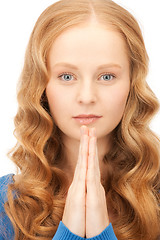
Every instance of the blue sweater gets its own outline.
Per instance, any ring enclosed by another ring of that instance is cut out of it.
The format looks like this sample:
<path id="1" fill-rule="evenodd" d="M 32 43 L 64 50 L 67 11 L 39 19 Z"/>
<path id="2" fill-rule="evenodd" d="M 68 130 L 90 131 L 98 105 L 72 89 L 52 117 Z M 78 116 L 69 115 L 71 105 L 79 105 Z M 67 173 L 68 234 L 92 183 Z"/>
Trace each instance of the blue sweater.
<path id="1" fill-rule="evenodd" d="M 9 240 L 13 240 L 14 238 L 14 230 L 10 220 L 5 212 L 4 208 L 4 204 L 7 200 L 7 194 L 8 184 L 12 183 L 13 181 L 13 174 L 9 174 L 0 178 L 0 240 L 4 240 L 8 239 Z M 53 238 L 53 240 L 79 240 L 86 239 L 74 234 L 64 225 L 62 221 L 60 221 L 58 228 Z M 114 233 L 111 223 L 110 223 L 108 227 L 100 234 L 94 237 L 87 239 L 98 240 L 117 240 L 117 239 Z"/>

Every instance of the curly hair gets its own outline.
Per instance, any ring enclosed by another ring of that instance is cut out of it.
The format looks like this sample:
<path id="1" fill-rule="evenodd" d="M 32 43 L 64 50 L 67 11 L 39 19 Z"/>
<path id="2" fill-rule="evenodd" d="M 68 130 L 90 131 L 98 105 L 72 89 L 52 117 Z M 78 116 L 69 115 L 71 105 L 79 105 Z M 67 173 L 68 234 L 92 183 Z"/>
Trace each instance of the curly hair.
<path id="1" fill-rule="evenodd" d="M 90 20 L 92 16 L 96 17 L 100 23 L 110 25 L 117 31 L 121 33 L 126 44 L 130 63 L 130 74 L 131 84 L 130 91 L 123 116 L 120 122 L 112 134 L 114 143 L 109 153 L 106 154 L 103 160 L 108 166 L 108 180 L 109 184 L 103 183 L 108 200 L 115 213 L 115 220 L 112 222 L 116 236 L 120 240 L 133 240 L 137 239 L 142 240 L 155 240 L 160 233 L 160 200 L 159 196 L 160 170 L 160 141 L 157 136 L 153 133 L 149 127 L 150 121 L 159 109 L 159 104 L 156 97 L 146 82 L 146 78 L 148 71 L 148 57 L 140 28 L 134 17 L 126 10 L 117 4 L 110 0 L 60 0 L 47 8 L 41 15 L 37 21 L 31 35 L 25 56 L 24 66 L 19 81 L 17 98 L 19 106 L 18 111 L 15 117 L 15 129 L 14 134 L 17 139 L 17 144 L 8 154 L 17 167 L 20 172 L 14 182 L 8 189 L 8 201 L 5 205 L 6 211 L 13 224 L 15 232 L 15 239 L 35 239 L 39 240 L 43 239 L 52 239 L 62 218 L 67 193 L 69 186 L 67 175 L 58 167 L 58 163 L 64 158 L 64 149 L 60 130 L 55 124 L 50 112 L 45 91 L 48 81 L 47 59 L 51 46 L 56 38 L 65 30 L 70 27 L 83 23 Z M 12 191 L 14 191 L 17 197 L 13 197 Z"/>

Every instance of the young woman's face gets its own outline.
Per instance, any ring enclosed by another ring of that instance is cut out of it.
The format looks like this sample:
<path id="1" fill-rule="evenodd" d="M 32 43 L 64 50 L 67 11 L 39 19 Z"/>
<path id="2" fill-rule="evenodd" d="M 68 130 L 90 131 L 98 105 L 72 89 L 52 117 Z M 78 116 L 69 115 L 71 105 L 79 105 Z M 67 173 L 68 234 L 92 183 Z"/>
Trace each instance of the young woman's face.
<path id="1" fill-rule="evenodd" d="M 117 32 L 98 23 L 97 24 L 89 23 L 91 24 L 73 27 L 63 32 L 54 42 L 51 48 L 48 59 L 48 66 L 50 77 L 46 90 L 47 97 L 49 102 L 50 110 L 56 124 L 64 134 L 65 136 L 79 140 L 80 136 L 80 128 L 82 125 L 86 125 L 90 128 L 95 126 L 98 138 L 102 138 L 110 135 L 120 121 L 123 115 L 130 88 L 129 63 L 125 43 L 120 33 Z M 79 115 L 88 115 L 90 114 L 95 116 L 84 116 L 76 117 Z"/>

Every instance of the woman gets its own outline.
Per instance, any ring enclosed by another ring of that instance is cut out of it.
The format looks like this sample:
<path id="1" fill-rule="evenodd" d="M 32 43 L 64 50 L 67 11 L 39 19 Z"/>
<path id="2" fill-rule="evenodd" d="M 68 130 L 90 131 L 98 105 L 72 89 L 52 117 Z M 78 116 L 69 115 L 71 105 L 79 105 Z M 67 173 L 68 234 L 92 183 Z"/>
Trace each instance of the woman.
<path id="1" fill-rule="evenodd" d="M 18 142 L 14 149 L 10 152 L 10 156 L 17 166 L 21 173 L 14 175 L 8 175 L 1 178 L 1 228 L 0 233 L 1 239 L 86 239 L 118 239 L 157 240 L 160 233 L 159 204 L 159 171 L 160 167 L 159 140 L 149 128 L 149 122 L 159 108 L 157 99 L 145 81 L 148 70 L 148 58 L 140 28 L 133 16 L 111 0 L 60 0 L 45 10 L 39 18 L 34 28 L 27 48 L 24 65 L 19 86 L 18 98 L 19 106 L 18 112 L 15 118 L 15 135 Z"/>

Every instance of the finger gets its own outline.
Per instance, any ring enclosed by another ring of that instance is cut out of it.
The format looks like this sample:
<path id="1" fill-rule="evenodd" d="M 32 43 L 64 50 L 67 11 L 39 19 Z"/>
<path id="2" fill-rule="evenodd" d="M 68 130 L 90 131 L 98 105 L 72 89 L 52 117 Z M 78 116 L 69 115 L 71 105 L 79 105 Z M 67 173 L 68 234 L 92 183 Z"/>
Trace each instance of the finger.
<path id="1" fill-rule="evenodd" d="M 82 146 L 83 140 L 83 136 L 87 131 L 86 127 L 84 126 L 83 125 L 80 129 L 80 142 L 79 149 L 78 158 L 75 170 L 75 174 L 73 175 L 76 175 L 80 165 L 81 159 Z"/>
<path id="2" fill-rule="evenodd" d="M 89 136 L 92 137 L 96 137 L 96 132 L 95 128 L 91 128 L 89 131 Z"/>
<path id="3" fill-rule="evenodd" d="M 89 146 L 89 158 L 88 160 L 89 168 L 94 171 L 93 173 L 98 180 L 100 180 L 100 172 L 99 163 L 98 154 L 97 143 L 96 132 L 95 128 L 91 128 L 93 129 L 90 129 L 89 133 L 90 139 L 90 141 L 92 137 L 95 137 L 95 142 L 93 139 L 94 143 L 91 143 Z M 89 174 L 91 174 L 90 172 Z"/>
<path id="4" fill-rule="evenodd" d="M 97 138 L 96 138 L 95 147 L 95 166 L 94 164 L 95 169 L 95 173 L 98 177 L 99 180 L 100 178 L 100 169 L 99 164 L 98 153 L 97 142 Z M 89 134 L 91 137 L 94 136 L 96 137 L 96 133 L 96 129 L 94 128 L 92 128 L 89 133 Z"/>
<path id="5" fill-rule="evenodd" d="M 89 174 L 91 173 L 90 171 L 94 170 L 95 163 L 94 162 L 95 158 L 94 160 L 95 156 L 95 128 L 91 128 L 89 131 L 89 138 L 90 136 L 89 141 L 89 151 L 88 162 Z"/>
<path id="6" fill-rule="evenodd" d="M 74 176 L 74 180 L 78 181 L 81 180 L 85 181 L 86 174 L 87 168 L 87 163 L 88 149 L 88 145 L 89 137 L 90 136 L 83 134 L 87 132 L 82 132 L 81 134 L 81 138 L 79 150 L 78 162 L 76 167 Z"/>
<path id="7" fill-rule="evenodd" d="M 96 155 L 95 149 L 96 151 L 95 147 L 96 139 L 95 137 L 90 137 L 89 144 L 89 151 L 88 162 L 87 177 L 87 181 L 94 181 L 95 175 L 95 153 Z"/>
<path id="8" fill-rule="evenodd" d="M 96 144 L 95 142 L 96 147 L 95 152 L 96 152 L 95 155 L 95 171 L 98 173 L 96 173 L 98 177 L 99 181 L 101 177 L 100 170 L 100 168 L 98 154 L 97 140 L 96 138 Z"/>
<path id="9" fill-rule="evenodd" d="M 89 134 L 89 130 L 84 124 L 82 127 L 81 125 L 80 132 L 81 130 L 81 135 L 88 135 Z"/>

